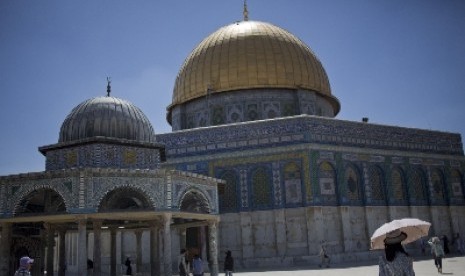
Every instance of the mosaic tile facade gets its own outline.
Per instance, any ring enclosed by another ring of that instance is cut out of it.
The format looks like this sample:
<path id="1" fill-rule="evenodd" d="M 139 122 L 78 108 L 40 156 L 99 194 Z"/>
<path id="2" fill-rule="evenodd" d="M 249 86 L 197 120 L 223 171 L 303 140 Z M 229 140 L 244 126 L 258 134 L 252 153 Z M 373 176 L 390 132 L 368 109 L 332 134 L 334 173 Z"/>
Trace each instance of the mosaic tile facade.
<path id="1" fill-rule="evenodd" d="M 142 146 L 135 142 L 130 143 L 118 143 L 118 140 L 111 143 L 99 141 L 93 141 L 93 143 L 82 143 L 62 148 L 61 144 L 41 148 L 46 156 L 46 170 L 55 170 L 75 168 L 77 167 L 82 168 L 110 168 L 145 169 L 155 169 L 159 168 L 160 160 L 160 147 L 156 144 L 142 144 Z"/>
<path id="2" fill-rule="evenodd" d="M 464 184 L 464 172 L 465 162 L 459 135 L 439 132 L 375 125 L 309 116 L 294 116 L 296 117 L 244 123 L 157 135 L 157 140 L 165 143 L 168 161 L 164 166 L 175 169 L 203 173 L 216 177 L 226 179 L 228 183 L 220 195 L 221 206 L 225 206 L 224 212 L 287 208 L 321 205 L 383 206 L 390 205 L 402 206 L 413 205 L 465 205 Z M 388 133 L 397 133 L 387 140 Z M 447 180 L 453 178 L 453 183 Z"/>
<path id="3" fill-rule="evenodd" d="M 333 107 L 323 98 L 314 92 L 304 90 L 276 89 L 245 89 L 240 91 L 227 92 L 223 92 L 213 97 L 208 94 L 203 98 L 197 99 L 173 108 L 171 123 L 173 131 L 178 130 L 241 122 L 252 121 L 304 114 L 333 117 L 334 113 Z"/>
<path id="4" fill-rule="evenodd" d="M 12 217 L 20 207 L 22 200 L 41 190 L 52 191 L 60 196 L 65 206 L 64 213 L 96 213 L 107 195 L 115 191 L 133 191 L 151 204 L 150 209 L 155 211 L 174 210 L 179 210 L 183 197 L 194 191 L 202 195 L 209 206 L 210 213 L 218 213 L 219 208 L 218 204 L 217 185 L 213 178 L 186 172 L 158 170 L 100 169 L 90 169 L 74 169 L 24 174 L 0 177 L 1 197 L 9 200 L 3 200 L 0 209 L 0 218 Z"/>
<path id="5" fill-rule="evenodd" d="M 175 133 L 157 134 L 157 141 L 166 145 L 167 156 L 174 158 L 190 155 L 201 155 L 226 151 L 234 151 L 246 149 L 265 147 L 271 147 L 275 145 L 303 143 L 311 143 L 344 147 L 358 148 L 356 153 L 363 149 L 371 149 L 434 154 L 440 154 L 463 157 L 463 145 L 459 134 L 441 132 L 417 129 L 372 124 L 305 115 L 262 121 L 238 123 L 226 126 L 219 126 L 201 129 L 179 131 Z M 410 164 L 430 162 L 444 163 L 444 160 L 424 160 L 412 154 L 410 158 Z M 450 161 L 459 163 L 455 166 L 463 166 L 461 159 Z"/>

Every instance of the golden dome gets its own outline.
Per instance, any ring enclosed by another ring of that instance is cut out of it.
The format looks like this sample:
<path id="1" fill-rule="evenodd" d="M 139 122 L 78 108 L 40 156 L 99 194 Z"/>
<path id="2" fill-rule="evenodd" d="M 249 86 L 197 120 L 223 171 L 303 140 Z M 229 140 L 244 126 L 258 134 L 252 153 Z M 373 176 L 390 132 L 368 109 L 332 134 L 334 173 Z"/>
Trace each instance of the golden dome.
<path id="1" fill-rule="evenodd" d="M 205 96 L 208 88 L 213 93 L 244 89 L 263 88 L 311 89 L 330 101 L 336 115 L 340 108 L 339 101 L 331 95 L 329 80 L 321 63 L 311 50 L 299 39 L 287 31 L 271 24 L 257 21 L 241 21 L 221 28 L 204 39 L 191 53 L 182 66 L 177 77 L 173 93 L 172 104 L 168 107 L 169 113 L 175 105 L 182 104 L 194 99 Z"/>

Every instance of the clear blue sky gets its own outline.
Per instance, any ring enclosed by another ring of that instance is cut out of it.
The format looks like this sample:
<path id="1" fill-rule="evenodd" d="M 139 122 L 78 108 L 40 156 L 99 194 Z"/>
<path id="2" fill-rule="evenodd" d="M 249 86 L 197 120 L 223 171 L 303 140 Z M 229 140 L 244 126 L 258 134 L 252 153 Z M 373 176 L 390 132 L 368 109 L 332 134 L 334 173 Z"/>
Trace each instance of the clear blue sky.
<path id="1" fill-rule="evenodd" d="M 243 0 L 79 0 L 45 0 L 37 1 L 15 0 L 0 0 L 0 175 L 45 170 L 45 158 L 38 152 L 37 147 L 56 143 L 62 122 L 74 106 L 89 98 L 105 95 L 107 75 L 112 78 L 112 95 L 128 100 L 140 107 L 151 121 L 157 134 L 172 130 L 165 119 L 166 108 L 170 103 L 175 78 L 181 65 L 192 49 L 205 37 L 223 26 L 242 19 Z M 465 0 L 248 0 L 250 20 L 269 22 L 288 30 L 306 43 L 321 60 L 329 76 L 333 94 L 340 100 L 342 108 L 337 118 L 358 121 L 363 117 L 369 117 L 372 123 L 437 130 L 465 134 Z"/>

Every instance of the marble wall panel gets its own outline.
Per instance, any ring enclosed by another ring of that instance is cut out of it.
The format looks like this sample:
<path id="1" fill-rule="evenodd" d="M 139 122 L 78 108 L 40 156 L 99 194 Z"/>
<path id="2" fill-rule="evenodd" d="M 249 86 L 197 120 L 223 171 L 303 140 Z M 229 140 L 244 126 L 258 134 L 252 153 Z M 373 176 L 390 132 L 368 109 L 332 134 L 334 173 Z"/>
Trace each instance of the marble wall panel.
<path id="1" fill-rule="evenodd" d="M 277 251 L 276 244 L 276 231 L 274 225 L 274 221 L 273 212 L 268 212 L 258 211 L 250 213 L 251 217 L 252 225 L 252 235 L 253 243 L 254 257 L 268 257 L 275 256 Z"/>
<path id="2" fill-rule="evenodd" d="M 449 237 L 449 240 L 452 236 L 451 221 L 451 217 L 448 206 L 432 206 L 430 210 L 431 211 L 432 223 L 432 233 L 430 230 L 430 233 L 440 236 L 445 235 Z"/>
<path id="3" fill-rule="evenodd" d="M 341 217 L 343 226 L 344 244 L 344 252 L 355 252 L 367 250 L 369 249 L 369 238 L 367 234 L 367 225 L 365 215 L 365 208 L 361 207 L 350 207 L 344 206 L 340 207 Z"/>
<path id="4" fill-rule="evenodd" d="M 367 222 L 368 235 L 371 237 L 375 230 L 379 227 L 385 223 L 390 220 L 388 212 L 388 208 L 385 206 L 375 206 L 371 207 L 366 207 L 366 217 L 365 221 Z"/>
<path id="5" fill-rule="evenodd" d="M 408 206 L 389 206 L 388 209 L 389 207 L 390 220 L 405 218 L 411 217 L 410 216 L 410 208 L 409 210 Z"/>
<path id="6" fill-rule="evenodd" d="M 286 209 L 285 214 L 286 238 L 286 254 L 289 256 L 293 256 L 306 255 L 308 252 L 307 229 L 307 222 L 305 218 L 305 208 L 295 208 L 293 209 Z"/>
<path id="7" fill-rule="evenodd" d="M 241 226 L 241 218 L 242 214 L 236 213 L 229 213 L 221 216 L 221 222 L 219 225 L 218 230 L 219 244 L 220 248 L 219 252 L 225 252 L 228 250 L 232 251 L 233 256 L 242 256 L 242 246 L 243 242 L 242 237 L 243 228 Z"/>

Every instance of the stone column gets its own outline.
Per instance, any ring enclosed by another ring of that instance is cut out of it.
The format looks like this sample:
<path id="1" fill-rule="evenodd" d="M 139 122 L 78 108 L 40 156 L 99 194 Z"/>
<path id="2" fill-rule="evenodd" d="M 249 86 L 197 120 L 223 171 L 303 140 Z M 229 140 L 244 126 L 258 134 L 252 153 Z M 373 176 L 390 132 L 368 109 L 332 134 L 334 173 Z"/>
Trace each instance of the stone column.
<path id="1" fill-rule="evenodd" d="M 87 224 L 87 220 L 86 219 L 82 219 L 78 221 L 78 275 L 81 276 L 86 276 L 87 274 Z"/>
<path id="2" fill-rule="evenodd" d="M 58 269 L 58 276 L 65 276 L 66 268 L 66 257 L 65 238 L 67 229 L 63 226 L 62 226 L 58 228 L 59 240 L 59 247 L 58 254 L 59 252 Z"/>
<path id="3" fill-rule="evenodd" d="M 46 230 L 47 236 L 47 240 L 46 245 L 47 243 L 46 258 L 46 266 L 45 270 L 47 271 L 47 275 L 49 276 L 53 276 L 54 274 L 54 249 L 55 241 L 54 237 L 55 231 L 55 226 L 49 223 L 44 223 L 44 227 Z"/>
<path id="4" fill-rule="evenodd" d="M 0 252 L 0 275 L 9 275 L 10 252 L 12 237 L 12 223 L 7 223 L 3 222 L 5 223 L 1 223 L 2 230 L 1 231 L 1 236 L 0 243 L 1 241 Z"/>
<path id="5" fill-rule="evenodd" d="M 141 273 L 142 265 L 142 235 L 143 231 L 140 229 L 138 229 L 133 232 L 135 232 L 136 240 L 136 273 L 139 274 Z"/>
<path id="6" fill-rule="evenodd" d="M 172 215 L 169 213 L 163 215 L 163 241 L 164 263 L 164 275 L 169 276 L 173 275 L 172 274 L 172 262 L 171 241 L 171 221 Z"/>
<path id="7" fill-rule="evenodd" d="M 206 231 L 206 227 L 204 226 L 200 226 L 199 231 L 200 229 L 201 252 L 201 258 L 203 261 L 203 263 L 204 269 L 207 264 L 208 264 L 207 259 L 207 248 Z"/>
<path id="8" fill-rule="evenodd" d="M 150 268 L 151 274 L 149 275 L 153 276 L 162 275 L 161 269 L 160 268 L 160 264 L 158 250 L 159 225 L 160 224 L 155 221 L 151 221 L 153 222 L 150 222 Z"/>
<path id="9" fill-rule="evenodd" d="M 165 264 L 164 253 L 164 237 L 163 224 L 160 220 L 160 222 L 157 239 L 158 248 L 157 252 L 158 256 L 158 260 L 160 272 L 160 275 L 164 275 L 164 268 Z"/>
<path id="10" fill-rule="evenodd" d="M 116 244 L 116 232 L 117 228 L 113 226 L 111 227 L 110 228 L 110 275 L 116 275 L 116 249 L 117 251 Z"/>
<path id="11" fill-rule="evenodd" d="M 45 266 L 46 256 L 47 235 L 47 231 L 44 229 L 40 229 L 40 254 L 41 258 L 40 263 L 36 263 L 34 264 L 36 267 L 39 266 L 40 271 L 44 271 L 46 270 Z"/>
<path id="12" fill-rule="evenodd" d="M 100 220 L 94 220 L 93 223 L 94 242 L 93 249 L 93 269 L 94 275 L 101 275 L 101 233 L 102 221 Z"/>
<path id="13" fill-rule="evenodd" d="M 218 264 L 218 258 L 217 237 L 217 226 L 218 222 L 216 221 L 210 221 L 209 224 L 209 236 L 210 256 L 210 263 L 211 271 L 210 275 L 213 276 L 218 276 L 219 271 Z"/>
<path id="14" fill-rule="evenodd" d="M 182 248 L 187 249 L 186 246 L 187 245 L 186 240 L 187 228 L 183 227 L 181 228 L 179 228 L 180 236 L 180 244 L 181 250 Z"/>

